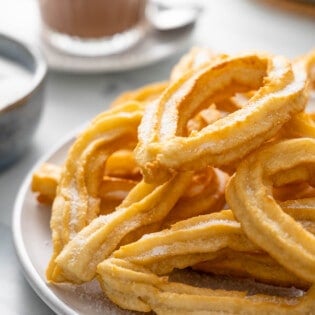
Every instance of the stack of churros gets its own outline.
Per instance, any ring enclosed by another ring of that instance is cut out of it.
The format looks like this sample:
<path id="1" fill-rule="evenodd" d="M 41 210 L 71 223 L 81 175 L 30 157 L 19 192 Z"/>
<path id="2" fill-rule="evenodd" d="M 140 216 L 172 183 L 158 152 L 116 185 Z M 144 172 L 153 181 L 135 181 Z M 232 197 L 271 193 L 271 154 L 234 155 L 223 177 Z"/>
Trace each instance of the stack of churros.
<path id="1" fill-rule="evenodd" d="M 163 314 L 315 314 L 315 129 L 314 116 L 308 108 L 314 83 L 315 63 L 315 50 L 294 60 L 263 53 L 233 55 L 216 54 L 205 48 L 194 48 L 173 68 L 168 82 L 152 84 L 123 94 L 115 100 L 109 110 L 97 116 L 72 144 L 63 165 L 45 164 L 34 173 L 32 187 L 40 202 L 52 205 L 51 224 L 53 250 L 46 274 L 48 281 L 57 285 L 62 282 L 79 284 L 97 279 L 105 295 L 122 309 Z M 303 294 L 296 296 L 284 296 L 264 293 L 256 294 L 241 291 L 206 288 L 172 281 L 171 275 L 174 269 L 187 269 L 191 272 L 205 273 L 239 279 L 246 278 L 278 288 L 293 287 L 300 289 Z"/>

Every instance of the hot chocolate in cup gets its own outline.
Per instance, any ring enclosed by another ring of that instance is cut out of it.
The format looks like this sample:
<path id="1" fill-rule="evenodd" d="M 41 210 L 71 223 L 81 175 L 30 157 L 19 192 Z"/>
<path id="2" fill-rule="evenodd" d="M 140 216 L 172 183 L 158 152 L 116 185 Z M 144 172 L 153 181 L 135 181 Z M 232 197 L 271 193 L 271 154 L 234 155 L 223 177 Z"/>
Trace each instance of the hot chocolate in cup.
<path id="1" fill-rule="evenodd" d="M 54 47 L 70 54 L 89 56 L 105 55 L 120 52 L 127 49 L 140 40 L 144 34 L 145 14 L 146 0 L 39 0 L 40 10 L 43 27 L 43 36 L 46 41 Z"/>

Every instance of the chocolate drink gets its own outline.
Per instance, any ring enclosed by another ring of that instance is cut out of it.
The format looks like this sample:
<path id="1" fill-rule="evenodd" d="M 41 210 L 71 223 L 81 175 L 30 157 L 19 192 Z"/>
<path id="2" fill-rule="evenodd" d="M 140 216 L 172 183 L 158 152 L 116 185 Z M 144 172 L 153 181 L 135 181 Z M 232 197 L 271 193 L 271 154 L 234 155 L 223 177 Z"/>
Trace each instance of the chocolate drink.
<path id="1" fill-rule="evenodd" d="M 124 32 L 133 27 L 143 20 L 146 0 L 39 0 L 42 18 L 46 25 L 53 31 L 82 38 L 101 38 Z"/>

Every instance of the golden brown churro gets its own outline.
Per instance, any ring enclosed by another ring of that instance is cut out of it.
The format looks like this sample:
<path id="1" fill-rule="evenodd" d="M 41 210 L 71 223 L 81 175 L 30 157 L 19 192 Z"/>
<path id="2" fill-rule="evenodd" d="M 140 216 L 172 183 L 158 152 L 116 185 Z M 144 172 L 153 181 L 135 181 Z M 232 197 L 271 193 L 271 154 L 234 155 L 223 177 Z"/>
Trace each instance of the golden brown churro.
<path id="1" fill-rule="evenodd" d="M 272 137 L 291 116 L 303 110 L 307 100 L 307 95 L 305 91 L 306 73 L 300 64 L 291 65 L 289 61 L 284 58 L 264 55 L 243 55 L 222 60 L 205 68 L 187 73 L 167 88 L 158 101 L 154 102 L 147 107 L 139 129 L 139 142 L 136 149 L 136 158 L 144 173 L 145 180 L 152 182 L 166 179 L 173 170 L 183 170 L 202 169 L 209 164 L 219 166 L 231 163 L 241 158 L 258 147 L 264 142 Z M 262 86 L 248 102 L 245 107 L 186 137 L 182 136 L 188 120 L 206 105 L 217 102 L 232 96 L 238 92 L 245 92 L 257 89 Z"/>

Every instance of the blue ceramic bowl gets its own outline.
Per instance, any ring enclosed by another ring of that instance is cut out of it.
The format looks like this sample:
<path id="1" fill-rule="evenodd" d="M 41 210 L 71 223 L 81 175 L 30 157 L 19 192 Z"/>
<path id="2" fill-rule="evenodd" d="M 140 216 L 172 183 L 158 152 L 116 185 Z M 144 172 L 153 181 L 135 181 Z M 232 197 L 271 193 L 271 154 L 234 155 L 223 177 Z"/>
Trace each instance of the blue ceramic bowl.
<path id="1" fill-rule="evenodd" d="M 44 80 L 46 75 L 47 69 L 45 62 L 38 51 L 13 38 L 0 34 L 0 58 L 8 60 L 24 68 L 30 75 L 30 81 L 27 85 L 27 90 L 12 100 L 7 104 L 1 104 L 0 111 L 0 169 L 8 165 L 18 159 L 23 154 L 30 143 L 39 121 L 43 106 L 44 100 Z M 0 82 L 0 92 L 1 90 L 1 80 Z M 1 100 L 1 91 L 0 93 L 0 102 Z"/>

